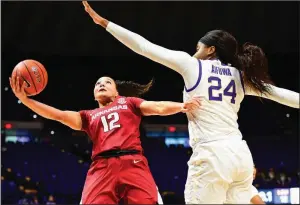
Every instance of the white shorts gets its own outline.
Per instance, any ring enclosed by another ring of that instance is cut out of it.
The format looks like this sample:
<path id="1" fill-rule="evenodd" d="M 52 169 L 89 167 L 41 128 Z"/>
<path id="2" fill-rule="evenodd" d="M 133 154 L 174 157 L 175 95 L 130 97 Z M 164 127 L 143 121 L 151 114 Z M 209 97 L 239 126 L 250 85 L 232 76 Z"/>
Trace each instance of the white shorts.
<path id="1" fill-rule="evenodd" d="M 212 203 L 217 204 L 230 203 L 249 204 L 251 197 L 251 188 L 253 180 L 253 161 L 251 153 L 245 141 L 241 140 L 223 140 L 221 141 L 216 141 L 197 145 L 194 149 L 194 151 L 188 163 L 189 167 L 187 181 L 185 187 L 185 200 L 186 204 L 203 204 Z"/>

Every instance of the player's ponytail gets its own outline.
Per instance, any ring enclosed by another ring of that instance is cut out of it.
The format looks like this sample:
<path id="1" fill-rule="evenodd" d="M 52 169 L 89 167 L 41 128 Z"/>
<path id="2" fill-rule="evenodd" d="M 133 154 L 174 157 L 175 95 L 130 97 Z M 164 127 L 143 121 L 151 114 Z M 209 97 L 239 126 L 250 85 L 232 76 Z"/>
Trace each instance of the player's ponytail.
<path id="1" fill-rule="evenodd" d="M 132 97 L 140 97 L 144 94 L 149 91 L 149 90 L 152 86 L 154 82 L 153 78 L 150 82 L 144 85 L 136 83 L 132 81 L 124 81 L 116 80 L 116 84 L 118 92 L 121 96 Z"/>
<path id="2" fill-rule="evenodd" d="M 234 66 L 238 68 L 242 71 L 243 71 L 243 79 L 245 84 L 252 89 L 261 93 L 269 93 L 270 89 L 270 87 L 264 83 L 273 84 L 268 73 L 268 62 L 266 57 L 265 54 L 261 48 L 257 46 L 250 43 L 245 43 L 242 47 L 240 52 L 236 55 L 235 64 Z"/>
<path id="3" fill-rule="evenodd" d="M 259 47 L 249 43 L 245 43 L 242 47 L 240 52 L 237 40 L 229 33 L 223 30 L 212 30 L 202 37 L 199 41 L 207 46 L 215 46 L 215 57 L 219 59 L 223 64 L 229 64 L 243 72 L 243 80 L 246 85 L 255 91 L 262 93 L 269 93 L 270 87 L 264 83 L 273 84 L 268 73 L 268 63 L 265 55 L 262 49 Z"/>

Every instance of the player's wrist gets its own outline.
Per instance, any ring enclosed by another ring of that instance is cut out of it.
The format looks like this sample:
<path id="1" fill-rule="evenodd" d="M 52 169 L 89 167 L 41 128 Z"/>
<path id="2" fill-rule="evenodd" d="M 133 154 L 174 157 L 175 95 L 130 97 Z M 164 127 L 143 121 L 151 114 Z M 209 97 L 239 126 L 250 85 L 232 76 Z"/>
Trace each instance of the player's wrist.
<path id="1" fill-rule="evenodd" d="M 185 112 L 186 111 L 185 107 L 185 103 L 180 103 L 180 110 L 181 112 Z"/>
<path id="2" fill-rule="evenodd" d="M 23 104 L 27 103 L 30 98 L 29 97 L 25 95 L 25 96 L 18 97 L 18 98 Z"/>

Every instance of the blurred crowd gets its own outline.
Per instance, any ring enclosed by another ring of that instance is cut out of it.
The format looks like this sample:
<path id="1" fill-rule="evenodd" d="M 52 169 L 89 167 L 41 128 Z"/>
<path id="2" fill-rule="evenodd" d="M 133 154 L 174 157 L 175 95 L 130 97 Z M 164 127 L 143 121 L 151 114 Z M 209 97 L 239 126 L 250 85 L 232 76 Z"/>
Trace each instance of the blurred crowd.
<path id="1" fill-rule="evenodd" d="M 48 198 L 44 197 L 41 197 L 37 195 L 27 194 L 25 194 L 18 202 L 19 205 L 25 205 L 23 204 L 30 205 L 44 204 L 49 205 L 54 205 L 56 204 L 55 199 L 52 195 L 49 195 Z"/>
<path id="2" fill-rule="evenodd" d="M 1 178 L 2 192 L 2 203 L 7 204 L 79 204 L 83 185 L 86 173 L 90 162 L 89 151 L 83 149 L 77 144 L 68 149 L 65 143 L 65 150 L 58 145 L 36 142 L 23 144 L 19 143 L 10 143 L 2 144 L 2 174 Z M 187 162 L 191 153 L 191 149 L 178 145 L 165 146 L 161 139 L 149 140 L 148 138 L 147 144 L 152 149 L 145 149 L 145 154 L 148 159 L 152 173 L 160 190 L 164 203 L 172 204 L 180 204 L 184 203 L 183 193 L 187 170 Z M 274 165 L 274 168 L 266 169 L 262 169 L 256 166 L 256 176 L 253 184 L 259 189 L 286 188 L 298 187 L 300 180 L 300 171 L 286 169 L 280 165 Z M 156 152 L 151 151 L 155 144 Z"/>
<path id="3" fill-rule="evenodd" d="M 283 188 L 287 188 L 299 186 L 300 178 L 300 171 L 296 172 L 289 172 L 285 170 L 283 169 L 285 168 L 278 168 L 277 170 L 273 168 L 268 169 L 268 170 L 256 168 L 256 176 L 254 181 L 253 184 L 256 188 L 261 189 Z"/>

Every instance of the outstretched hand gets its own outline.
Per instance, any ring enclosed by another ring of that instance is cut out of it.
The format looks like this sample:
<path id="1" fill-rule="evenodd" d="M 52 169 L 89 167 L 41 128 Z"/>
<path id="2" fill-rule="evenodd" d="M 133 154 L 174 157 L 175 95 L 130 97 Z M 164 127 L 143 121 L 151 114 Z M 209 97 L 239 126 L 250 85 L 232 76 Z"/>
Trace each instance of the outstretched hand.
<path id="1" fill-rule="evenodd" d="M 14 72 L 12 76 L 13 77 L 9 78 L 10 84 L 11 87 L 13 92 L 18 99 L 22 101 L 23 100 L 27 98 L 27 95 L 25 91 L 26 83 L 24 80 L 21 86 L 19 75 L 18 77 Z"/>
<path id="2" fill-rule="evenodd" d="M 198 96 L 197 97 L 193 97 L 193 98 L 189 100 L 184 103 L 183 102 L 183 107 L 182 112 L 184 113 L 194 111 L 196 109 L 201 107 L 201 104 L 202 98 Z"/>
<path id="3" fill-rule="evenodd" d="M 88 3 L 87 1 L 82 1 L 83 4 L 85 8 L 85 10 L 90 16 L 96 24 L 100 25 L 105 28 L 106 28 L 109 22 L 105 18 L 101 17 L 98 13 L 96 13 Z"/>

